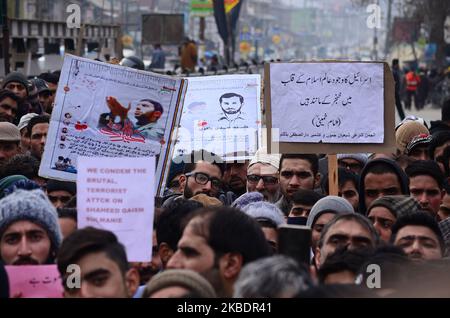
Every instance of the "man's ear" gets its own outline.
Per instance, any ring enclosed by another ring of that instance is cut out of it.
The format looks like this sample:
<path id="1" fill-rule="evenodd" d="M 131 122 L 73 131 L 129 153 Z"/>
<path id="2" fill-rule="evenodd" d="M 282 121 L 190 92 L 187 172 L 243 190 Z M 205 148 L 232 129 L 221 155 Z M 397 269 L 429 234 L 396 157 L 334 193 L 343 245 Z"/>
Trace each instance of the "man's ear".
<path id="1" fill-rule="evenodd" d="M 187 177 L 183 174 L 179 176 L 179 181 L 180 187 L 183 191 L 184 190 L 186 185 L 187 179 Z"/>
<path id="2" fill-rule="evenodd" d="M 312 278 L 313 282 L 318 283 L 318 278 L 317 269 L 314 264 L 313 264 L 309 266 L 310 277 Z"/>
<path id="3" fill-rule="evenodd" d="M 140 276 L 136 268 L 132 267 L 126 272 L 125 277 L 125 281 L 127 289 L 128 295 L 130 298 L 134 296 L 139 286 L 140 280 Z"/>
<path id="4" fill-rule="evenodd" d="M 315 250 L 314 259 L 315 266 L 318 270 L 320 267 L 320 258 L 321 254 L 319 246 L 318 248 L 317 246 Z"/>
<path id="5" fill-rule="evenodd" d="M 160 243 L 158 251 L 159 256 L 164 267 L 165 268 L 169 260 L 172 256 L 174 253 L 174 251 L 170 248 L 168 244 L 164 242 L 163 242 L 161 243 Z"/>
<path id="6" fill-rule="evenodd" d="M 319 173 L 317 173 L 314 178 L 314 188 L 318 185 L 320 185 L 321 174 Z"/>
<path id="7" fill-rule="evenodd" d="M 153 115 L 155 118 L 160 118 L 162 114 L 160 111 L 155 111 L 154 110 Z"/>
<path id="8" fill-rule="evenodd" d="M 237 253 L 228 253 L 224 255 L 220 259 L 219 263 L 219 267 L 221 274 L 221 276 L 228 280 L 231 280 L 236 279 L 240 272 L 243 266 L 243 258 L 241 254 Z"/>

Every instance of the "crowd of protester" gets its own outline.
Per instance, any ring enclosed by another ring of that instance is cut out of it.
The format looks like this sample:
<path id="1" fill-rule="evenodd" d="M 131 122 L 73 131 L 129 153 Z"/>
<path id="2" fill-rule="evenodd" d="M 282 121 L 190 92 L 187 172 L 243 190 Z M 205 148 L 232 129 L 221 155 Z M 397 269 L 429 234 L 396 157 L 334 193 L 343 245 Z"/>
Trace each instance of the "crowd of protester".
<path id="1" fill-rule="evenodd" d="M 44 179 L 38 173 L 46 139 L 60 73 L 45 73 L 32 80 L 17 72 L 12 72 L 2 81 L 0 94 L 0 275 L 4 275 L 3 266 L 56 264 L 62 279 L 65 297 L 184 297 L 246 297 L 450 297 L 449 253 L 450 249 L 450 100 L 442 104 L 442 117 L 430 126 L 421 118 L 407 116 L 395 129 L 397 151 L 393 153 L 358 153 L 338 155 L 338 195 L 329 195 L 326 154 L 271 154 L 261 147 L 251 159 L 238 162 L 222 162 L 222 158 L 201 149 L 172 160 L 165 195 L 156 200 L 152 244 L 141 248 L 152 249 L 152 260 L 147 263 L 129 263 L 124 246 L 111 231 L 94 228 L 77 228 L 76 183 Z M 279 230 L 287 224 L 303 225 L 311 239 L 286 242 L 279 240 Z M 307 262 L 299 262 L 296 258 L 281 252 L 282 244 L 305 245 L 310 252 Z M 81 287 L 72 289 L 67 282 L 68 276 L 67 267 L 76 263 L 81 269 Z M 0 278 L 1 296 L 8 297 L 8 279 Z"/>

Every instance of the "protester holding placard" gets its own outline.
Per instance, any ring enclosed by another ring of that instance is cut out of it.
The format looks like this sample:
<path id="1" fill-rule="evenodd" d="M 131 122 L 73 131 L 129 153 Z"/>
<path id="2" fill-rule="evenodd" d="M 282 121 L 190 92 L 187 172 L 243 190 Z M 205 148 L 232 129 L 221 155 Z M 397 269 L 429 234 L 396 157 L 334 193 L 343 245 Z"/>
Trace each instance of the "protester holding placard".
<path id="1" fill-rule="evenodd" d="M 446 249 L 449 245 L 447 199 L 450 149 L 446 133 L 429 136 L 425 119 L 410 115 L 395 127 L 395 82 L 386 63 L 334 62 L 270 63 L 265 67 L 264 88 L 265 105 L 261 105 L 261 76 L 246 74 L 179 79 L 68 55 L 65 60 L 51 118 L 35 115 L 22 117 L 19 127 L 28 131 L 20 136 L 14 126 L 5 125 L 2 140 L 18 145 L 24 138 L 28 140 L 33 157 L 7 154 L 0 170 L 0 262 L 7 265 L 10 297 L 102 297 L 141 298 L 145 289 L 144 297 L 295 297 L 300 295 L 365 296 L 373 278 L 368 272 L 369 265 L 380 265 L 382 288 L 376 287 L 378 297 L 409 291 L 405 279 L 421 287 L 417 294 L 428 296 L 435 285 L 448 291 Z M 282 252 L 304 263 L 301 269 L 293 259 L 275 256 Z M 330 282 L 348 284 L 349 288 L 326 286 Z M 412 265 L 405 254 L 419 263 Z"/>

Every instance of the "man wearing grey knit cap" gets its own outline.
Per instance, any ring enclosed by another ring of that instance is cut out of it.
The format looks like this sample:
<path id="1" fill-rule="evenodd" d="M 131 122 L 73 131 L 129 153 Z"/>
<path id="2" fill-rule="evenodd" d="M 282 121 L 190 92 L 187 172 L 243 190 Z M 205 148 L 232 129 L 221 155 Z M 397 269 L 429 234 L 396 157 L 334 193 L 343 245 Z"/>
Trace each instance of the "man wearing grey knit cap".
<path id="1" fill-rule="evenodd" d="M 359 175 L 361 171 L 367 162 L 368 158 L 367 154 L 363 153 L 354 153 L 352 154 L 339 154 L 337 155 L 338 163 L 339 167 L 341 167 L 349 170 Z"/>
<path id="2" fill-rule="evenodd" d="M 56 254 L 62 239 L 61 232 L 58 223 L 56 210 L 49 201 L 44 193 L 40 190 L 34 190 L 28 191 L 18 189 L 11 194 L 0 200 L 0 261 L 2 261 L 7 265 L 28 265 L 49 264 L 54 263 Z"/>
<path id="3" fill-rule="evenodd" d="M 391 229 L 393 225 L 401 215 L 413 212 L 417 212 L 421 210 L 421 207 L 417 201 L 412 197 L 405 195 L 399 195 L 395 196 L 387 196 L 381 197 L 373 201 L 367 211 L 367 215 L 370 220 L 379 234 L 381 240 L 387 243 L 389 242 L 392 234 Z"/>
<path id="4" fill-rule="evenodd" d="M 316 202 L 312 208 L 308 217 L 306 225 L 311 228 L 312 239 L 311 240 L 312 246 L 312 250 L 315 251 L 322 231 L 326 224 L 328 224 L 336 215 L 354 213 L 354 210 L 351 204 L 345 199 L 341 197 L 335 196 L 328 196 L 323 198 Z"/>
<path id="5" fill-rule="evenodd" d="M 260 201 L 256 202 L 250 203 L 243 207 L 242 211 L 256 220 L 260 225 L 266 239 L 269 244 L 272 248 L 275 253 L 278 251 L 278 227 L 286 222 L 284 215 L 278 207 L 274 204 L 268 202 Z"/>
<path id="6" fill-rule="evenodd" d="M 25 75 L 19 72 L 10 72 L 5 78 L 2 83 L 2 88 L 8 90 L 12 92 L 22 99 L 23 99 L 27 98 L 29 94 L 30 84 Z"/>

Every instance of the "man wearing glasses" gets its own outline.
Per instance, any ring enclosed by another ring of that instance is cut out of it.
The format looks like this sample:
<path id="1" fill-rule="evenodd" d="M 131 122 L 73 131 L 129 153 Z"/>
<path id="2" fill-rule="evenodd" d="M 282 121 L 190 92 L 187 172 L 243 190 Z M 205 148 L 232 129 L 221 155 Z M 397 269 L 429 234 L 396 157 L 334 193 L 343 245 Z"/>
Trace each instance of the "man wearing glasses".
<path id="1" fill-rule="evenodd" d="M 280 198 L 280 186 L 278 181 L 279 175 L 278 170 L 280 155 L 278 154 L 267 154 L 266 150 L 262 148 L 257 151 L 249 164 L 247 171 L 247 192 L 254 192 L 256 191 L 260 193 L 264 196 L 264 200 L 269 202 L 274 203 Z"/>
<path id="2" fill-rule="evenodd" d="M 224 167 L 221 163 L 221 158 L 211 153 L 204 150 L 200 150 L 198 151 L 193 151 L 187 158 L 183 158 L 185 164 L 183 173 L 179 178 L 180 186 L 183 190 L 183 196 L 186 200 L 196 195 L 202 193 L 212 197 L 217 197 L 222 186 L 223 171 Z"/>
<path id="3" fill-rule="evenodd" d="M 367 162 L 368 158 L 367 154 L 361 153 L 358 153 L 354 154 L 338 154 L 337 158 L 339 167 L 341 167 L 354 173 L 360 175 L 361 171 Z"/>

